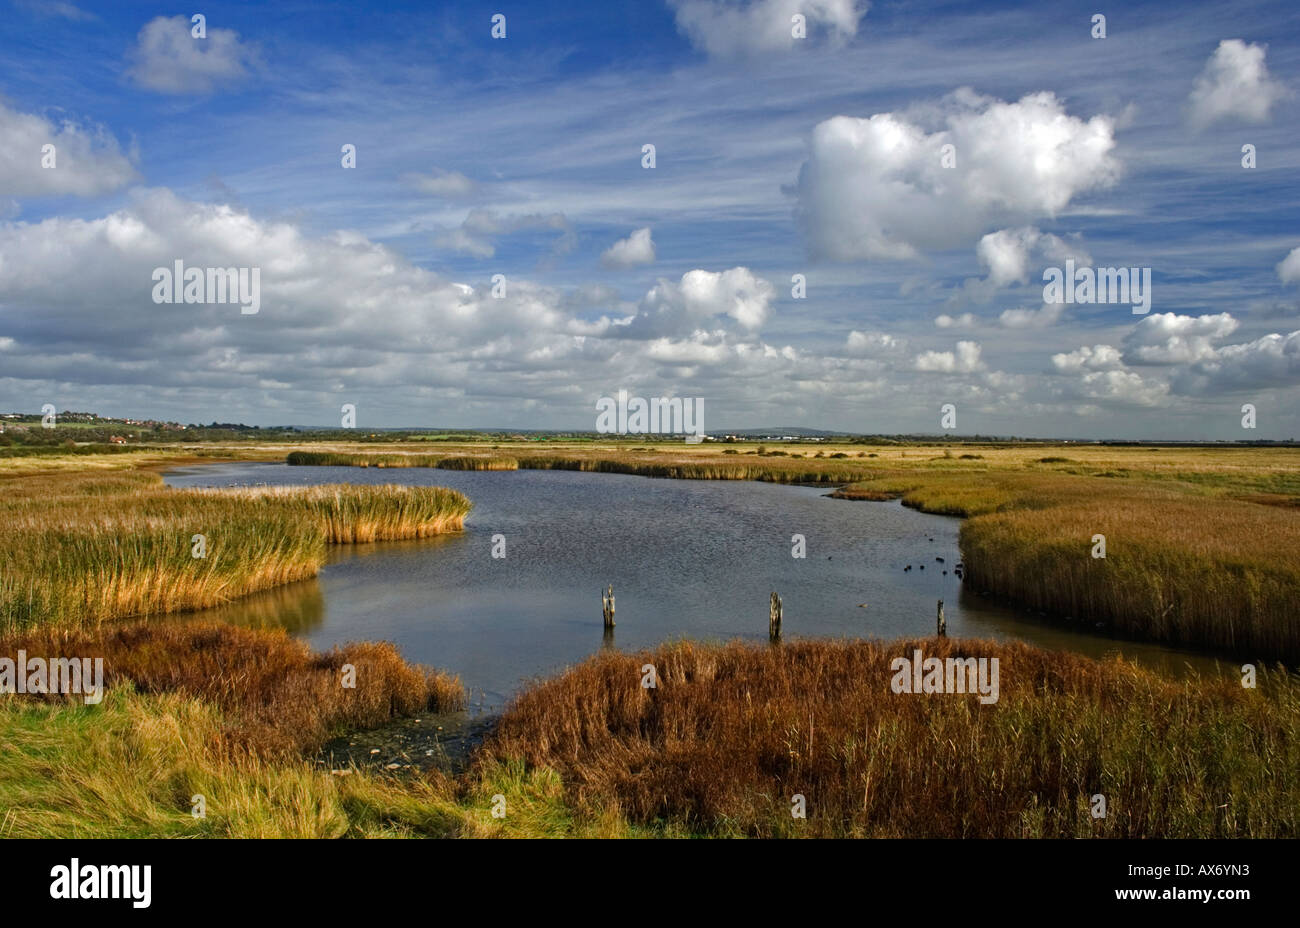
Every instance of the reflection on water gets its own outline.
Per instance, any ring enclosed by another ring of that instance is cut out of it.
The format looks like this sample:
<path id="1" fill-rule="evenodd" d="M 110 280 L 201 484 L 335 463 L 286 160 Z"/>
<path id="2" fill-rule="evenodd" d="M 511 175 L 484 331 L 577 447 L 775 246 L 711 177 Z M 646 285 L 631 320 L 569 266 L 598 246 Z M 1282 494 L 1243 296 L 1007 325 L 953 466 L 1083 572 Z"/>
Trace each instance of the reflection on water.
<path id="1" fill-rule="evenodd" d="M 1117 655 L 1166 674 L 1181 677 L 1191 674 L 1210 675 L 1239 675 L 1241 662 L 1216 658 L 1205 653 L 1169 647 L 1155 643 L 1121 640 L 1109 637 L 1083 623 L 1061 625 L 1058 621 L 1007 607 L 980 608 L 971 604 L 972 611 L 979 611 L 983 636 L 998 639 L 1020 639 L 1046 649 L 1076 652 L 1093 658 L 1104 659 Z M 988 601 L 967 589 L 962 591 L 963 602 L 971 600 L 982 605 Z"/>
<path id="2" fill-rule="evenodd" d="M 325 599 L 318 580 L 314 578 L 250 595 L 226 605 L 172 616 L 158 617 L 160 621 L 186 622 L 191 621 L 217 621 L 248 628 L 282 628 L 295 635 L 303 636 L 321 627 L 325 616 Z"/>
<path id="3" fill-rule="evenodd" d="M 1008 638 L 1099 657 L 1114 653 L 1172 672 L 1234 672 L 1234 664 L 1155 645 L 1125 642 L 1039 619 L 973 594 L 956 577 L 958 520 L 911 511 L 898 504 L 832 500 L 823 489 L 748 482 L 660 480 L 633 476 L 556 471 L 465 472 L 424 469 L 384 470 L 240 464 L 186 468 L 167 475 L 170 485 L 389 483 L 450 486 L 466 493 L 475 505 L 462 533 L 425 540 L 335 547 L 319 578 L 186 616 L 260 627 L 282 626 L 321 649 L 352 640 L 390 640 L 411 660 L 457 672 L 489 709 L 498 705 L 526 679 L 551 674 L 607 647 L 638 651 L 674 639 L 767 641 L 768 595 L 775 590 L 783 597 L 785 637 L 888 638 L 934 634 L 936 601 L 943 599 L 950 636 Z M 600 591 L 612 582 L 618 603 L 617 628 L 608 633 L 602 625 Z M 807 557 L 792 558 L 793 534 L 805 536 Z M 492 558 L 494 534 L 506 538 L 506 558 Z"/>

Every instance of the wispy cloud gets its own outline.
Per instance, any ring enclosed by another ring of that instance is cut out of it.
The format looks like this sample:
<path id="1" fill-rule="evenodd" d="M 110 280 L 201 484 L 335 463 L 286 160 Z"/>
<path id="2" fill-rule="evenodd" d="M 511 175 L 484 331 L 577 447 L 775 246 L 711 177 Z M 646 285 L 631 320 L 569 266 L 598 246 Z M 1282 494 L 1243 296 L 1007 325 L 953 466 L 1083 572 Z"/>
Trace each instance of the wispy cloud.
<path id="1" fill-rule="evenodd" d="M 250 75 L 250 67 L 256 60 L 256 53 L 234 30 L 192 22 L 190 17 L 180 16 L 154 18 L 140 30 L 135 46 L 130 51 L 128 76 L 144 88 L 166 94 L 206 94 L 220 87 L 240 82 Z M 201 27 L 204 35 L 195 34 Z"/>

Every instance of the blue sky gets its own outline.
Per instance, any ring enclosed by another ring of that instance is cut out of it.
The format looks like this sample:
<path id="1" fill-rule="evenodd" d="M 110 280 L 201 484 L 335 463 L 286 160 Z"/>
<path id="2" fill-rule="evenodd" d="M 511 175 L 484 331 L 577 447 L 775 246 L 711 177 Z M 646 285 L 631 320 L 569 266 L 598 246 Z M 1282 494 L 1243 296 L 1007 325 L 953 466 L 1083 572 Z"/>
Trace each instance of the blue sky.
<path id="1" fill-rule="evenodd" d="M 1013 4 L 770 0 L 508 5 L 239 3 L 196 6 L 7 1 L 0 51 L 0 407 L 33 411 L 43 405 L 193 421 L 336 424 L 343 402 L 357 405 L 358 424 L 594 428 L 596 400 L 625 388 L 635 395 L 703 398 L 706 429 L 798 425 L 854 431 L 938 433 L 943 403 L 957 406 L 959 434 L 1208 439 L 1300 437 L 1300 218 L 1297 214 L 1300 7 L 1287 3 Z M 1150 268 L 1154 286 L 1148 315 L 1121 304 L 1044 305 L 1041 273 L 1069 258 L 1081 265 Z M 255 316 L 225 304 L 155 304 L 150 273 L 178 259 L 197 267 L 258 266 L 263 293 Z M 792 10 L 807 17 L 807 39 L 789 36 Z M 1257 407 L 1258 429 L 1240 427 L 1245 403 Z M 506 15 L 506 38 L 491 38 L 492 14 Z M 206 16 L 206 37 L 190 36 L 192 12 Z M 356 169 L 340 166 L 342 145 L 356 145 Z M 57 166 L 41 167 L 44 142 L 56 144 Z M 793 274 L 805 275 L 807 298 L 792 298 Z M 1106 14 L 1106 38 L 1092 37 L 1094 13 Z M 645 143 L 656 146 L 655 169 L 641 167 Z M 490 293 L 494 274 L 506 275 L 506 298 Z M 1242 167 L 1244 144 L 1256 146 L 1256 168 Z M 956 165 L 941 167 L 941 145 L 952 143 Z"/>

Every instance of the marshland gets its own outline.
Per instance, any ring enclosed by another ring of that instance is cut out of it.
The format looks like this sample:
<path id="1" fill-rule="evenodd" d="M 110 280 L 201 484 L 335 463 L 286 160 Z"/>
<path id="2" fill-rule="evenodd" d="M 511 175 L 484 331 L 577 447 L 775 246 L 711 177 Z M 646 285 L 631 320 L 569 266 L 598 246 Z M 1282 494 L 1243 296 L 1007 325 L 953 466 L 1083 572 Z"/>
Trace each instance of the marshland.
<path id="1" fill-rule="evenodd" d="M 0 650 L 104 656 L 110 692 L 101 707 L 55 698 L 5 696 L 0 704 L 0 829 L 6 834 L 332 835 L 1295 836 L 1300 692 L 1294 674 L 1300 635 L 1292 604 L 1300 587 L 1297 452 L 1289 448 L 803 443 L 673 445 L 573 442 L 345 443 L 306 446 L 248 443 L 15 457 L 1 462 Z M 404 717 L 453 717 L 487 691 L 501 702 L 492 735 L 457 769 L 353 765 L 320 755 L 329 738 Z M 901 697 L 889 692 L 889 658 L 920 642 L 930 652 L 1000 657 L 1003 697 L 990 707 L 971 697 Z M 765 596 L 778 583 L 787 601 L 786 641 L 767 644 Z M 597 589 L 615 581 L 619 625 L 602 638 Z M 946 599 L 951 638 L 932 639 L 934 599 Z M 664 561 L 639 588 L 631 564 Z M 791 558 L 791 534 L 807 535 L 807 559 Z M 492 535 L 504 535 L 509 553 L 498 562 L 489 555 Z M 193 793 L 209 797 L 207 818 L 189 815 Z M 1104 820 L 1087 812 L 1099 792 L 1112 806 Z M 659 686 L 643 688 L 640 667 L 655 664 Z M 1257 686 L 1241 686 L 1243 662 L 1257 665 Z M 794 793 L 807 799 L 807 819 L 790 816 Z M 343 664 L 355 668 L 356 688 L 337 685 Z M 500 794 L 511 812 L 494 820 L 489 799 Z M 1106 535 L 1106 558 L 1092 557 L 1094 535 Z"/>

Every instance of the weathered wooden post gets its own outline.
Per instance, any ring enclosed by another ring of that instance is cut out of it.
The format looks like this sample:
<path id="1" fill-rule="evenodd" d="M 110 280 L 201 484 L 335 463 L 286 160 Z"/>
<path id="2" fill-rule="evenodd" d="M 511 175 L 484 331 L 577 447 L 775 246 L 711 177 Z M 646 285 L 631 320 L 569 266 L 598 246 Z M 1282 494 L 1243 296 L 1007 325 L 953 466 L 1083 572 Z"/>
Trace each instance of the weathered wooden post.
<path id="1" fill-rule="evenodd" d="M 769 630 L 769 637 L 771 642 L 776 642 L 780 640 L 781 633 L 782 613 L 782 600 L 776 592 L 772 592 L 770 599 Z"/>
<path id="2" fill-rule="evenodd" d="M 943 600 L 939 600 L 937 607 L 937 635 L 940 637 L 946 637 L 946 622 L 944 614 L 944 607 Z"/>
<path id="3" fill-rule="evenodd" d="M 605 628 L 613 628 L 615 624 L 614 618 L 615 608 L 615 599 L 612 589 L 612 584 L 610 584 L 607 591 L 602 591 L 602 608 L 604 624 Z"/>

